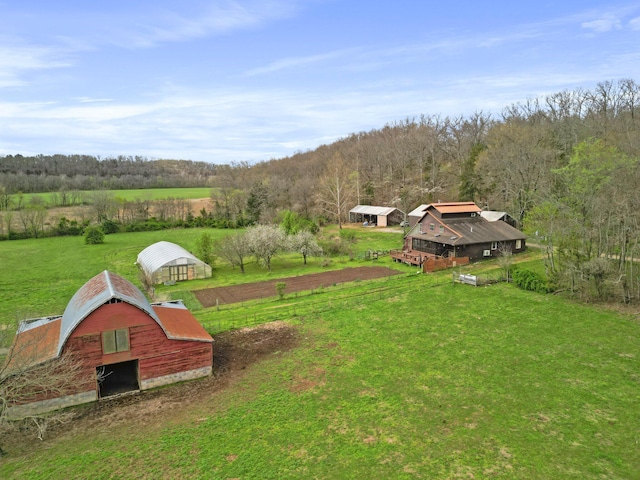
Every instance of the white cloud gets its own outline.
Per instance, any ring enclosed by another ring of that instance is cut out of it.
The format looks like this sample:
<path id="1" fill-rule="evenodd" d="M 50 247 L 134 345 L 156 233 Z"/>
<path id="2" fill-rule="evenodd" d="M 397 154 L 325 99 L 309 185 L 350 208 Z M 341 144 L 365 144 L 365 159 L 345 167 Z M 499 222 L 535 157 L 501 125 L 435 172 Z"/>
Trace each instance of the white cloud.
<path id="1" fill-rule="evenodd" d="M 640 17 L 635 17 L 629 21 L 629 26 L 634 30 L 640 30 Z"/>
<path id="2" fill-rule="evenodd" d="M 17 86 L 27 83 L 20 77 L 24 72 L 29 71 L 59 68 L 70 66 L 71 62 L 63 58 L 63 55 L 55 49 L 46 47 L 3 44 L 0 47 L 0 87 Z"/>
<path id="3" fill-rule="evenodd" d="M 295 2 L 283 0 L 257 1 L 245 2 L 230 1 L 212 2 L 203 8 L 184 14 L 171 9 L 159 7 L 133 14 L 125 11 L 117 15 L 91 19 L 95 31 L 93 35 L 99 43 L 112 44 L 125 48 L 150 48 L 162 43 L 179 42 L 253 28 L 272 21 L 290 17 L 296 10 Z"/>
<path id="4" fill-rule="evenodd" d="M 608 32 L 614 30 L 618 30 L 622 29 L 622 24 L 619 18 L 612 14 L 605 14 L 600 18 L 582 23 L 581 26 L 586 29 L 591 30 L 598 33 L 603 33 Z"/>
<path id="5" fill-rule="evenodd" d="M 337 51 L 303 57 L 291 58 L 282 59 L 271 63 L 265 66 L 252 69 L 245 73 L 246 76 L 255 76 L 287 69 L 296 68 L 338 59 L 343 58 L 349 55 L 352 55 L 358 50 L 354 49 L 346 49 Z"/>

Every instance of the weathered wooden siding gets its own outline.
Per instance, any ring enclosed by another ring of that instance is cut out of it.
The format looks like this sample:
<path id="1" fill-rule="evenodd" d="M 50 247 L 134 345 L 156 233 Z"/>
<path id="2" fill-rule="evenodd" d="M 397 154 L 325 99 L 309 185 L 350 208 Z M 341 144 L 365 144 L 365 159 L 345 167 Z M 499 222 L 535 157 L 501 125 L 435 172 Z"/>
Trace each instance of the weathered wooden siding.
<path id="1" fill-rule="evenodd" d="M 212 343 L 208 342 L 177 340 L 169 340 L 160 326 L 144 312 L 124 302 L 104 305 L 89 315 L 70 336 L 65 348 L 73 351 L 83 359 L 84 367 L 82 378 L 78 386 L 78 392 L 96 388 L 95 367 L 138 359 L 140 381 L 188 370 L 211 366 L 213 356 Z M 102 354 L 101 332 L 120 328 L 129 328 L 130 351 Z"/>

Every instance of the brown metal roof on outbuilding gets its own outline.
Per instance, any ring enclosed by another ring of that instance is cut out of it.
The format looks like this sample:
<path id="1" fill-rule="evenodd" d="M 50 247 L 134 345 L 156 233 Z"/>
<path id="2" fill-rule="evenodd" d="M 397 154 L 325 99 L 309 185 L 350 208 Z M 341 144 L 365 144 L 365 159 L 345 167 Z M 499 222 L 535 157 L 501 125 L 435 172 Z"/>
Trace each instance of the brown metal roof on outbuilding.
<path id="1" fill-rule="evenodd" d="M 451 213 L 476 212 L 481 212 L 481 209 L 473 202 L 451 202 L 447 203 L 434 203 L 429 205 L 438 211 L 442 214 Z"/>
<path id="2" fill-rule="evenodd" d="M 213 340 L 211 336 L 184 305 L 183 302 L 168 302 L 152 305 L 163 326 L 168 338 L 175 340 L 187 340 L 212 342 Z"/>
<path id="3" fill-rule="evenodd" d="M 27 367 L 40 364 L 58 357 L 58 344 L 60 333 L 61 317 L 57 317 L 36 319 L 22 322 L 16 334 L 9 354 L 7 358 L 6 368 L 6 372 L 19 371 Z"/>

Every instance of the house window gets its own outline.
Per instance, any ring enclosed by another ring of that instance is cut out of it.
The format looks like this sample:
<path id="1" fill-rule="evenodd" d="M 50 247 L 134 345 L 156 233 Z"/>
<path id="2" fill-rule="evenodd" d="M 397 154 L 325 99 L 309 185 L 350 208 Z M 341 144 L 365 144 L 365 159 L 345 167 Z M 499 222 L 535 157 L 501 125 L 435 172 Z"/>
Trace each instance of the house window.
<path id="1" fill-rule="evenodd" d="M 440 234 L 444 233 L 444 227 L 445 226 L 441 225 L 439 227 L 439 233 L 442 233 Z"/>
<path id="2" fill-rule="evenodd" d="M 430 223 L 430 231 L 434 231 L 435 227 L 434 223 Z"/>
<path id="3" fill-rule="evenodd" d="M 123 329 L 102 332 L 102 340 L 103 354 L 109 354 L 118 352 L 127 351 L 130 349 L 129 340 L 129 333 L 127 328 Z"/>
<path id="4" fill-rule="evenodd" d="M 498 242 L 492 242 L 491 245 L 491 250 L 497 250 L 498 246 Z"/>
<path id="5" fill-rule="evenodd" d="M 519 240 L 516 240 L 515 244 L 515 248 L 517 249 L 521 249 L 522 247 L 522 240 L 518 239 Z"/>

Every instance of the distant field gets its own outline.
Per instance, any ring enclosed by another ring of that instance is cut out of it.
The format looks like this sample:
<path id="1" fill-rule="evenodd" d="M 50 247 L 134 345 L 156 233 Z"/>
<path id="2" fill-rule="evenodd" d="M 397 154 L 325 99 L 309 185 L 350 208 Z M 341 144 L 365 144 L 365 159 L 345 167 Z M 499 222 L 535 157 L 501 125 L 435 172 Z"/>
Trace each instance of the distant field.
<path id="1" fill-rule="evenodd" d="M 129 201 L 140 199 L 144 199 L 155 200 L 168 198 L 187 199 L 193 199 L 206 198 L 210 197 L 211 192 L 211 188 L 205 187 L 203 188 L 187 188 L 145 189 L 115 190 L 107 190 L 117 198 Z M 28 203 L 33 196 L 39 197 L 49 204 L 56 203 L 51 200 L 59 193 L 55 192 L 48 193 L 24 194 L 24 202 Z M 93 191 L 80 191 L 84 201 L 90 203 Z"/>

